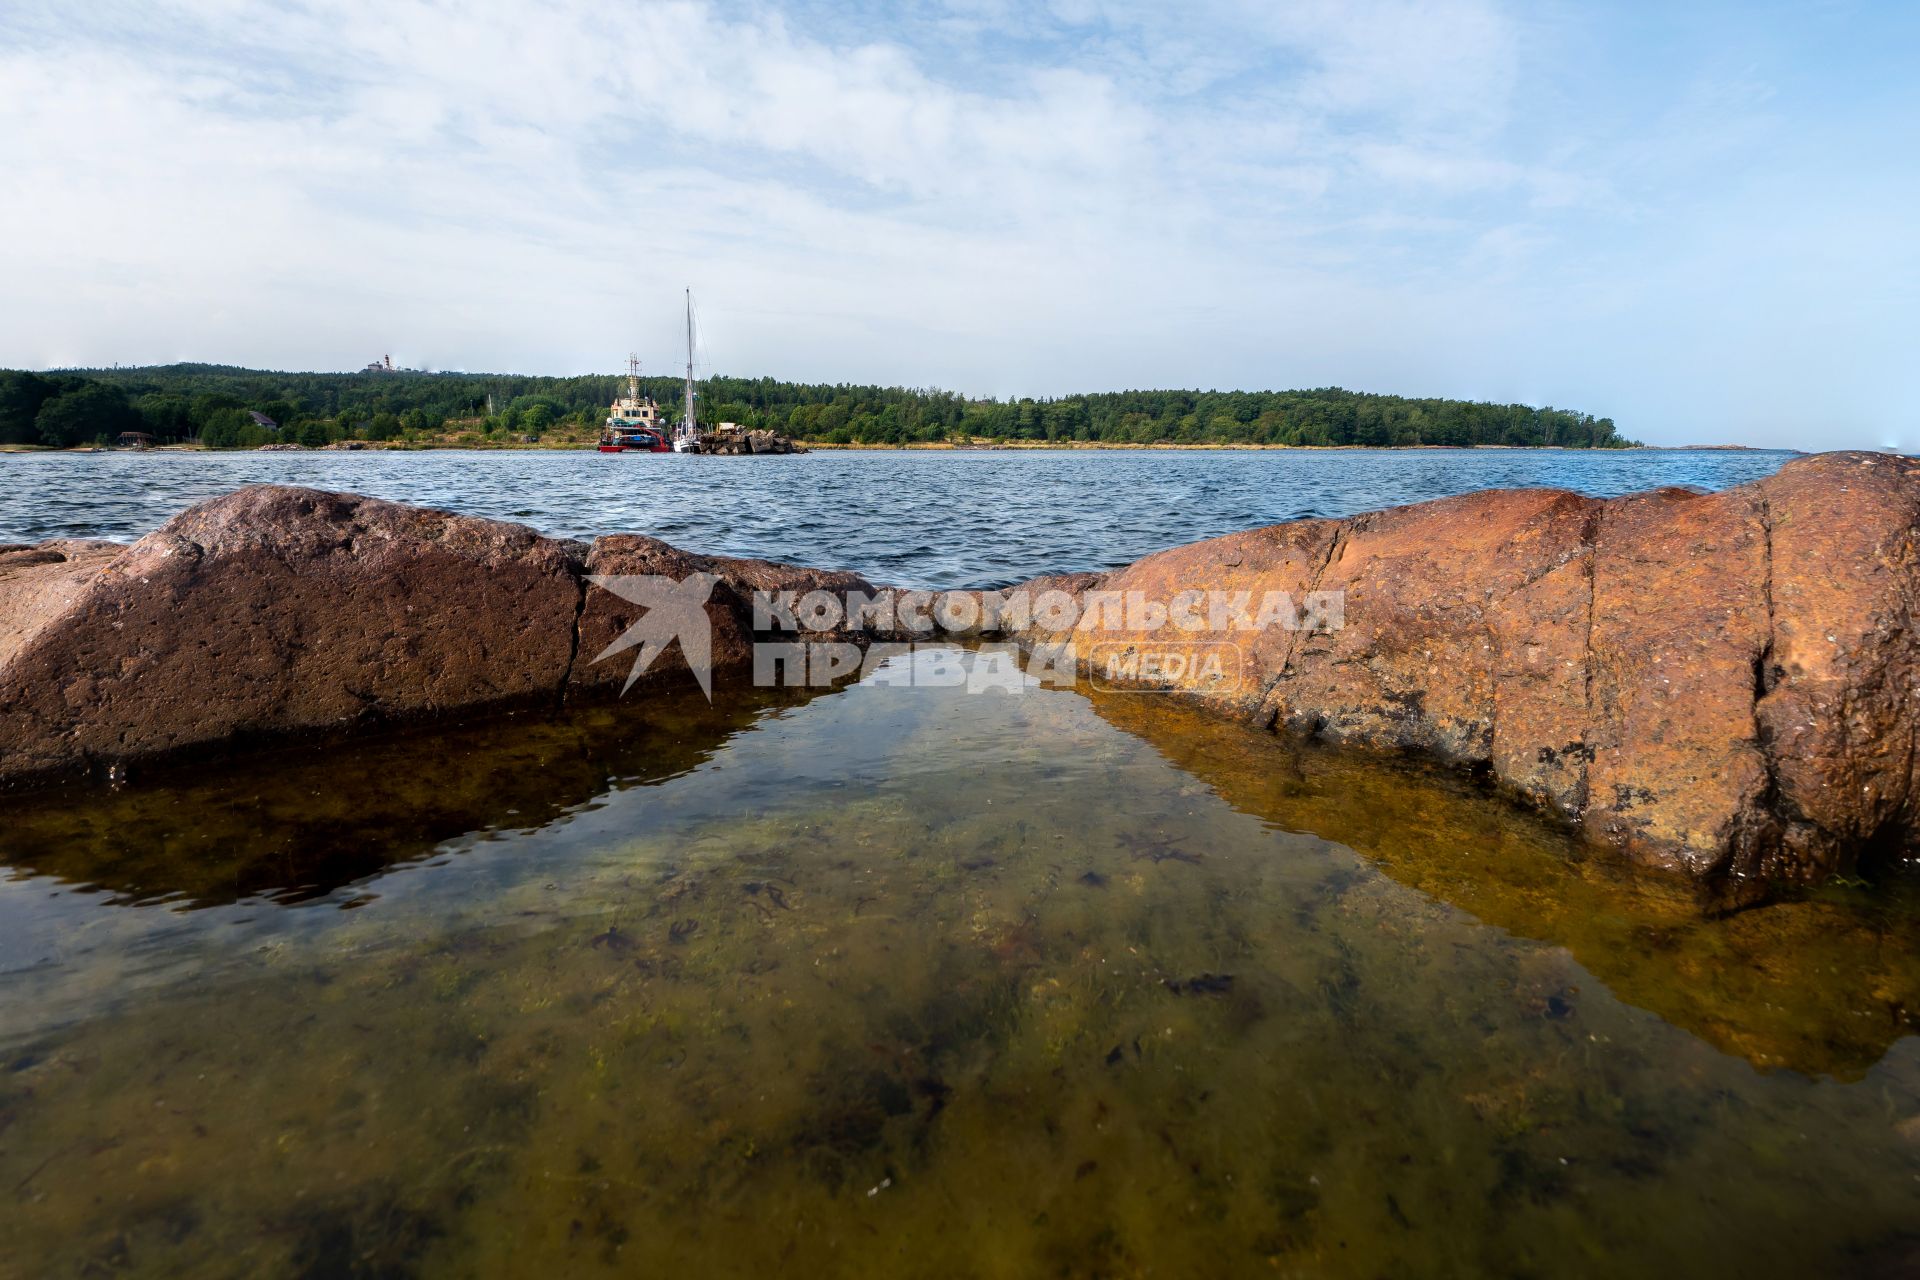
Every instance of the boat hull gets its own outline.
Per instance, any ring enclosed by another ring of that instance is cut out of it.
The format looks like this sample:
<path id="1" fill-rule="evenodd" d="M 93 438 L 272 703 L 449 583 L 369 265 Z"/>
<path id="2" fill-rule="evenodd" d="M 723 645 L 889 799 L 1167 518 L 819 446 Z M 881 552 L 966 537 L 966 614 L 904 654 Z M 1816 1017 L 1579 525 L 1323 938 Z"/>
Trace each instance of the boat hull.
<path id="1" fill-rule="evenodd" d="M 612 438 L 603 437 L 596 447 L 599 453 L 668 453 L 672 451 L 671 445 L 664 439 L 650 432 L 619 433 Z"/>

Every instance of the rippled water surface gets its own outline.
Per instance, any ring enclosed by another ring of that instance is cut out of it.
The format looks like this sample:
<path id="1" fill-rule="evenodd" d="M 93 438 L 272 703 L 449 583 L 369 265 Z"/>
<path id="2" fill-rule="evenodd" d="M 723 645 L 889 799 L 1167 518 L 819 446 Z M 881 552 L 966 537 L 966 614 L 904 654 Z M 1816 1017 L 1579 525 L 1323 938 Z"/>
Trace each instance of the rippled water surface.
<path id="1" fill-rule="evenodd" d="M 1043 573 L 1117 566 L 1167 546 L 1292 518 L 1340 515 L 1485 488 L 1556 486 L 1604 497 L 1669 484 L 1717 489 L 1769 474 L 1793 455 L 1779 452 L 1534 450 L 863 452 L 824 451 L 804 456 L 760 458 L 604 455 L 582 452 L 0 454 L 0 542 L 74 536 L 131 539 L 151 530 L 193 502 L 259 481 L 345 490 L 523 522 L 557 535 L 645 532 L 695 551 L 758 556 L 853 570 L 894 585 L 933 587 L 1001 585 Z"/>
<path id="2" fill-rule="evenodd" d="M 889 686 L 877 680 L 800 701 L 647 701 L 138 776 L 126 790 L 14 797 L 0 844 L 0 1275 L 562 1276 L 1905 1275 L 1920 1258 L 1920 913 L 1900 885 L 1856 888 L 1713 920 L 1669 881 L 1625 874 L 1460 780 L 1209 722 L 1145 696 Z"/>

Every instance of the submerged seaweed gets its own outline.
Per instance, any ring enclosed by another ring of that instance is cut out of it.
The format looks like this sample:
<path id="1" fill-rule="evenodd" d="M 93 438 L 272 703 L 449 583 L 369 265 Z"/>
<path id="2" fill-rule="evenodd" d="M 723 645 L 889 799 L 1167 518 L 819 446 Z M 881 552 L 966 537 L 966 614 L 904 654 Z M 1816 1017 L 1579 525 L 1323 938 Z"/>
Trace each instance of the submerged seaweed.
<path id="1" fill-rule="evenodd" d="M 0 1272 L 267 1275 L 1038 1274 L 1811 1274 L 1898 1258 L 1920 1213 L 1920 929 L 1899 885 L 1837 892 L 1723 919 L 1702 915 L 1682 886 L 1625 873 L 1456 777 L 1288 743 L 1140 701 L 1037 691 L 1017 697 L 861 687 L 799 706 L 649 705 L 641 725 L 602 710 L 554 724 L 396 740 L 354 755 L 262 758 L 251 775 L 144 781 L 93 806 L 15 806 L 0 846 L 15 872 L 0 893 Z"/>

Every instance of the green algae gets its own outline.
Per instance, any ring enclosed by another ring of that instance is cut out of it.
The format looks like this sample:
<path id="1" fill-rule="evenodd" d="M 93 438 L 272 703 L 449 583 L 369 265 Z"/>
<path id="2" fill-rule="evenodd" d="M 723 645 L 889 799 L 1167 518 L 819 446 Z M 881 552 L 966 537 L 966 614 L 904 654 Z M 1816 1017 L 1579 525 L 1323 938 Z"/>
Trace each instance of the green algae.
<path id="1" fill-rule="evenodd" d="M 337 757 L 262 757 L 252 778 L 147 779 L 84 816 L 55 797 L 14 807 L 0 853 L 17 872 L 1 889 L 0 1273 L 381 1275 L 776 1274 L 975 1276 L 1616 1274 L 1639 1268 L 1764 1275 L 1898 1267 L 1920 1234 L 1920 1059 L 1903 1010 L 1920 968 L 1901 895 L 1842 894 L 1715 919 L 1675 884 L 1626 874 L 1457 778 L 1278 741 L 1133 697 L 860 687 L 800 705 L 637 704 L 543 724 L 399 739 Z"/>

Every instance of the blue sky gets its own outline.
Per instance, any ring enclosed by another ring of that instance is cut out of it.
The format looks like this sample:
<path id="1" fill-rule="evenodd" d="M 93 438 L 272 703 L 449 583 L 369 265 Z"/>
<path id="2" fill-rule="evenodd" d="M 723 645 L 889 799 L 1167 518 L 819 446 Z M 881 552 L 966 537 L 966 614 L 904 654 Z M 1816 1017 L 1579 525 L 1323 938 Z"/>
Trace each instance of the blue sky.
<path id="1" fill-rule="evenodd" d="M 1344 387 L 1559 405 L 1607 415 L 1645 441 L 1920 448 L 1914 369 L 1920 366 L 1920 6 L 1900 3 L 1510 4 L 1481 0 L 1134 3 L 908 0 L 904 3 L 419 4 L 373 0 L 8 3 L 0 6 L 0 152 L 14 184 L 0 211 L 11 304 L 0 311 L 0 364 L 36 366 L 195 359 L 289 368 L 353 368 L 384 352 L 414 366 L 540 372 L 616 370 L 632 348 L 654 369 L 675 365 L 681 288 L 694 288 L 711 371 L 950 387 L 996 396 L 1135 387 Z"/>

